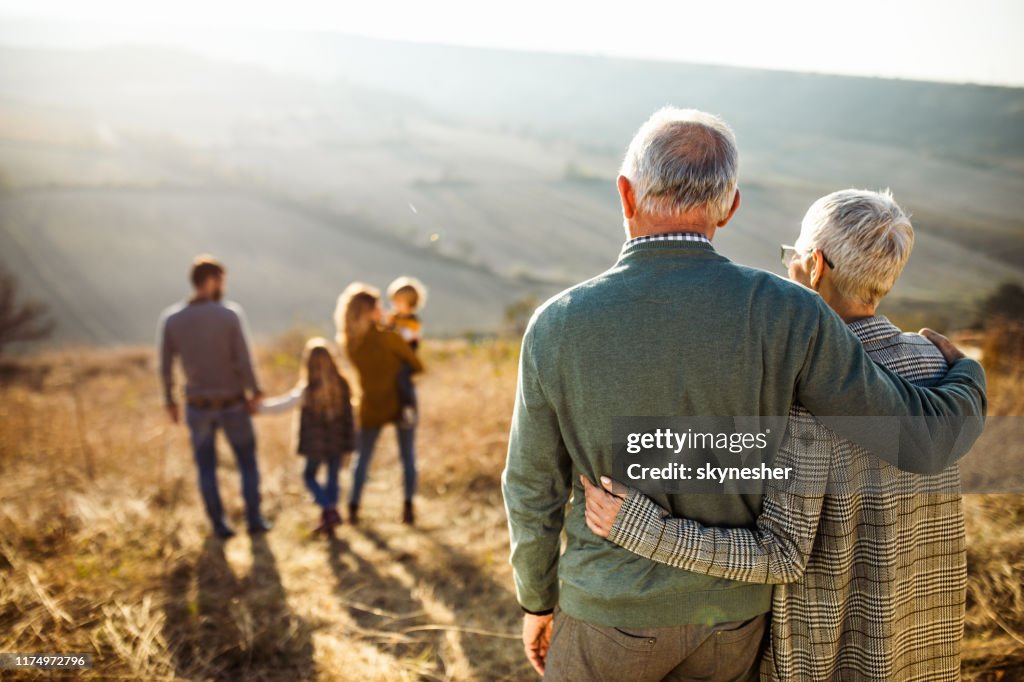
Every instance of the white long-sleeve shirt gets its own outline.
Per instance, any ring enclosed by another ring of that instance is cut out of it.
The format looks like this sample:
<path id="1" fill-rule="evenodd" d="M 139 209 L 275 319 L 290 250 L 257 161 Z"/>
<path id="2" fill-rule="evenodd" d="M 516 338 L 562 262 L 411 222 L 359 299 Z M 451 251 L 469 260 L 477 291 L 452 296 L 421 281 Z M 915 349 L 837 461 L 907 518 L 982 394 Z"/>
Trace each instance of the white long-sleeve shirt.
<path id="1" fill-rule="evenodd" d="M 267 415 L 283 414 L 288 412 L 295 407 L 300 405 L 305 391 L 303 387 L 300 386 L 287 393 L 263 400 L 259 408 L 258 414 Z"/>

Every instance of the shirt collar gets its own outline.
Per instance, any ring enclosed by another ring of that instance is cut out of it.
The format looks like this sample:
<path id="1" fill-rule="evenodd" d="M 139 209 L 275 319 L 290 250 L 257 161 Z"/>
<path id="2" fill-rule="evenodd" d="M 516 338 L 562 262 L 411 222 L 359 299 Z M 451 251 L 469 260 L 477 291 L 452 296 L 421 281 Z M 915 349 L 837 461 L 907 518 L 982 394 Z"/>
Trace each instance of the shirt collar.
<path id="1" fill-rule="evenodd" d="M 671 233 L 666 233 L 640 236 L 627 240 L 623 247 L 629 247 L 637 244 L 649 242 L 672 241 L 701 242 L 711 246 L 711 241 L 704 235 L 699 233 L 687 232 L 673 232 Z"/>
<path id="2" fill-rule="evenodd" d="M 888 320 L 884 315 L 877 315 L 860 319 L 849 323 L 848 327 L 853 334 L 864 344 L 871 342 L 891 338 L 899 335 L 903 332 Z"/>

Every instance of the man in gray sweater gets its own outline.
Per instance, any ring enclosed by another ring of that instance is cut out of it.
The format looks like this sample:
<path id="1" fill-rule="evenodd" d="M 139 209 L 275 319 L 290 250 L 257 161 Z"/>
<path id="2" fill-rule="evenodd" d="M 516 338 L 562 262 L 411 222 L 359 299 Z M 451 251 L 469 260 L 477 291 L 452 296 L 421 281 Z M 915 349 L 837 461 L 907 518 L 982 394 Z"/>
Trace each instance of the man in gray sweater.
<path id="1" fill-rule="evenodd" d="M 161 318 L 159 339 L 160 371 L 168 414 L 174 423 L 180 422 L 180 411 L 174 392 L 174 359 L 180 358 L 186 379 L 185 394 L 187 423 L 189 427 L 202 497 L 215 533 L 222 538 L 231 537 L 235 533 L 225 520 L 217 482 L 215 437 L 218 429 L 223 429 L 234 453 L 241 476 L 249 533 L 260 533 L 271 529 L 260 513 L 259 474 L 256 456 L 256 442 L 251 417 L 262 395 L 254 370 L 246 336 L 243 311 L 235 304 L 222 301 L 227 271 L 222 264 L 209 256 L 198 256 L 193 263 L 191 277 L 194 290 L 191 300 L 167 309 Z"/>
<path id="2" fill-rule="evenodd" d="M 940 428 L 902 429 L 878 454 L 911 471 L 938 471 L 964 452 L 978 435 L 985 408 L 984 373 L 976 362 L 957 357 L 945 379 L 933 388 L 916 387 L 874 364 L 840 318 L 814 292 L 772 274 L 734 264 L 716 252 L 710 241 L 738 210 L 737 153 L 733 132 L 719 118 L 693 110 L 663 109 L 642 126 L 629 147 L 617 182 L 628 236 L 617 263 L 607 271 L 552 298 L 536 311 L 524 336 L 507 463 L 503 479 L 517 597 L 525 613 L 523 635 L 526 652 L 537 671 L 554 680 L 746 679 L 755 670 L 772 588 L 701 575 L 658 564 L 599 538 L 586 527 L 580 474 L 594 480 L 613 471 L 613 422 L 620 417 L 710 416 L 786 416 L 796 401 L 820 416 L 931 418 Z M 666 492 L 652 497 L 672 514 L 715 526 L 753 527 L 760 509 L 760 495 L 724 494 L 679 495 Z M 869 447 L 879 446 L 874 434 L 843 434 Z M 943 430 L 940 426 L 965 417 L 977 418 L 968 425 Z"/>

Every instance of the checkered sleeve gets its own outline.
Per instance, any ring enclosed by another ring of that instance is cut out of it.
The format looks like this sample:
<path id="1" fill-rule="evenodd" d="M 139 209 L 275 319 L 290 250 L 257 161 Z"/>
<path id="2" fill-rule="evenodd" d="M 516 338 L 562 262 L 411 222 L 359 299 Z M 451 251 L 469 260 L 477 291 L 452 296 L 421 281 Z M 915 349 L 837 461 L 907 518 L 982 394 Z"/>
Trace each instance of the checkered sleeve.
<path id="1" fill-rule="evenodd" d="M 795 473 L 789 480 L 767 481 L 762 510 L 753 529 L 709 527 L 691 519 L 676 518 L 637 490 L 630 490 L 615 520 L 608 539 L 630 551 L 660 563 L 712 576 L 746 582 L 776 584 L 796 581 L 803 574 L 818 525 L 833 452 L 838 445 L 835 436 L 806 412 L 792 414 L 774 466 L 791 467 Z"/>

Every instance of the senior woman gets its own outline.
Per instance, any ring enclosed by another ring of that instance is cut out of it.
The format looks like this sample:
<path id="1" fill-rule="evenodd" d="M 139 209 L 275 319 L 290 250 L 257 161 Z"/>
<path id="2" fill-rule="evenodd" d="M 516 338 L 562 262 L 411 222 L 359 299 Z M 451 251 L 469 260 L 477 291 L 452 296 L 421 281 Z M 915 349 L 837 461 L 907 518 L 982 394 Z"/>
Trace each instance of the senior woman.
<path id="1" fill-rule="evenodd" d="M 933 477 L 905 473 L 825 429 L 801 408 L 795 408 L 776 464 L 796 469 L 800 484 L 767 482 L 763 508 L 755 528 L 707 528 L 691 520 L 674 518 L 635 489 L 621 495 L 622 487 L 603 477 L 604 490 L 585 480 L 587 523 L 595 533 L 647 558 L 688 570 L 747 582 L 774 583 L 771 635 L 761 665 L 761 680 L 959 680 L 966 576 L 964 520 L 956 465 Z M 903 333 L 875 309 L 892 287 L 909 257 L 913 241 L 912 225 L 889 193 L 843 190 L 818 199 L 806 213 L 796 245 L 782 247 L 790 278 L 813 289 L 844 319 L 875 362 L 918 384 L 942 378 L 948 367 L 940 351 L 921 335 Z"/>
<path id="2" fill-rule="evenodd" d="M 403 471 L 404 502 L 402 521 L 411 526 L 414 522 L 413 498 L 416 490 L 415 425 L 399 425 L 401 411 L 398 388 L 398 378 L 403 364 L 408 364 L 415 374 L 424 370 L 421 362 L 406 341 L 397 332 L 381 327 L 380 291 L 361 282 L 353 282 L 339 296 L 335 316 L 338 338 L 358 375 L 361 392 L 359 411 L 358 459 L 355 466 L 349 504 L 350 523 L 358 523 L 359 507 L 375 445 L 383 427 L 389 424 L 395 425 Z"/>

